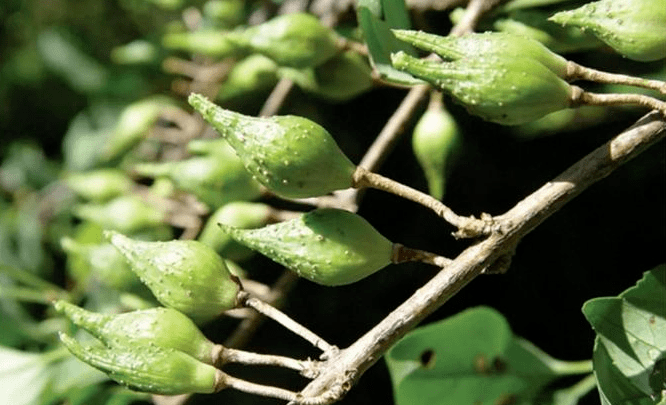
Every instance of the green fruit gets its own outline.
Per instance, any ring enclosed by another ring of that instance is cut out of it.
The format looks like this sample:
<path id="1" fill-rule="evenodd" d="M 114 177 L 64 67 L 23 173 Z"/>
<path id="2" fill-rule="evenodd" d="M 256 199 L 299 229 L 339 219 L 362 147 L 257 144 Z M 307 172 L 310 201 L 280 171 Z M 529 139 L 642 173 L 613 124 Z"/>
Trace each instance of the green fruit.
<path id="1" fill-rule="evenodd" d="M 351 99 L 367 91 L 373 86 L 372 71 L 366 60 L 356 52 L 347 51 L 335 56 L 316 68 L 301 69 L 281 68 L 278 72 L 280 76 L 291 79 L 302 89 L 319 97 L 335 102 L 343 102 Z"/>
<path id="2" fill-rule="evenodd" d="M 315 16 L 305 13 L 291 13 L 276 17 L 262 24 L 248 28 L 242 31 L 233 32 L 228 38 L 239 47 L 243 47 L 266 56 L 275 61 L 278 65 L 299 68 L 317 66 L 329 59 L 339 51 L 336 34 L 330 29 L 322 25 Z"/>
<path id="3" fill-rule="evenodd" d="M 574 10 L 558 12 L 549 19 L 560 24 L 579 27 L 590 31 L 600 39 L 621 54 L 631 59 L 639 61 L 653 61 L 666 58 L 666 5 L 663 0 L 602 0 L 586 4 Z"/>
<path id="4" fill-rule="evenodd" d="M 259 54 L 254 54 L 236 63 L 229 73 L 225 80 L 221 85 L 216 98 L 221 101 L 224 101 L 243 96 L 253 92 L 265 90 L 273 87 L 278 82 L 277 71 L 277 64 L 271 59 Z"/>
<path id="5" fill-rule="evenodd" d="M 140 284 L 139 280 L 135 274 L 131 271 L 124 258 L 114 247 L 109 244 L 81 244 L 73 239 L 67 237 L 63 237 L 60 242 L 63 249 L 67 255 L 67 266 L 70 275 L 78 282 L 87 285 L 91 282 L 93 282 L 122 291 L 130 290 Z"/>
<path id="6" fill-rule="evenodd" d="M 555 74 L 536 60 L 512 55 L 505 56 L 494 54 L 478 56 L 474 58 L 465 58 L 451 62 L 439 62 L 417 59 L 401 52 L 392 56 L 393 66 L 426 81 L 451 94 L 472 114 L 477 115 L 486 120 L 505 125 L 515 125 L 533 121 L 553 112 L 568 108 L 571 102 L 572 88 Z"/>
<path id="7" fill-rule="evenodd" d="M 121 156 L 141 141 L 150 128 L 154 125 L 164 108 L 172 105 L 172 101 L 164 97 L 154 97 L 138 101 L 126 107 L 122 112 L 117 122 L 113 132 L 101 152 L 101 159 L 104 161 L 111 161 Z"/>
<path id="8" fill-rule="evenodd" d="M 424 172 L 427 180 L 430 194 L 440 201 L 444 197 L 446 176 L 445 172 L 446 164 L 458 141 L 459 135 L 458 127 L 453 117 L 441 104 L 437 102 L 436 107 L 430 108 L 423 114 L 415 126 L 412 138 L 412 145 L 414 153 Z"/>
<path id="9" fill-rule="evenodd" d="M 493 28 L 499 31 L 509 34 L 531 38 L 540 42 L 554 52 L 559 53 L 583 51 L 591 49 L 596 49 L 604 44 L 595 37 L 574 26 L 564 27 L 558 25 L 548 20 L 549 15 L 545 12 L 541 10 L 520 10 L 511 13 L 508 17 L 496 20 L 493 24 Z"/>
<path id="10" fill-rule="evenodd" d="M 195 157 L 181 161 L 157 163 L 145 163 L 134 166 L 135 172 L 143 176 L 158 177 L 166 177 L 171 180 L 178 189 L 194 194 L 204 203 L 212 208 L 217 208 L 231 201 L 240 200 L 248 200 L 256 198 L 261 194 L 260 186 L 245 169 L 242 163 L 232 151 L 232 155 L 225 159 L 218 156 Z"/>
<path id="11" fill-rule="evenodd" d="M 166 33 L 162 40 L 162 45 L 168 49 L 180 50 L 198 54 L 208 55 L 212 57 L 223 58 L 237 56 L 243 53 L 243 49 L 229 38 L 233 33 L 222 31 L 201 30 L 203 31 Z"/>
<path id="12" fill-rule="evenodd" d="M 539 63 L 561 78 L 565 78 L 567 60 L 554 53 L 539 42 L 530 38 L 511 34 L 490 32 L 466 35 L 461 37 L 451 36 L 444 37 L 419 31 L 403 30 L 392 30 L 397 38 L 424 50 L 436 53 L 445 60 L 462 60 L 482 58 L 489 58 L 496 56 L 506 60 L 516 57 L 532 60 Z M 488 63 L 492 63 L 489 59 Z"/>
<path id="13" fill-rule="evenodd" d="M 185 353 L 204 363 L 213 364 L 216 349 L 215 344 L 206 338 L 190 318 L 174 309 L 159 307 L 113 315 L 94 313 L 64 301 L 59 301 L 54 304 L 55 309 L 66 316 L 76 325 L 84 329 L 108 346 L 153 345 L 177 350 Z"/>
<path id="14" fill-rule="evenodd" d="M 335 286 L 353 283 L 377 271 L 391 263 L 393 243 L 383 236 L 361 217 L 348 211 L 336 209 L 317 209 L 295 219 L 253 230 L 246 230 L 220 224 L 223 230 L 240 243 L 258 251 L 295 272 L 300 276 L 322 285 Z"/>
<path id="15" fill-rule="evenodd" d="M 61 333 L 60 339 L 70 352 L 82 361 L 104 372 L 113 380 L 134 390 L 164 395 L 173 395 L 195 393 L 213 393 L 222 388 L 223 373 L 211 365 L 203 363 L 180 351 L 164 348 L 154 345 L 128 345 L 107 347 L 99 345 L 84 346 L 68 335 Z"/>
<path id="16" fill-rule="evenodd" d="M 352 187 L 352 175 L 356 167 L 342 152 L 330 134 L 322 127 L 307 119 L 295 116 L 279 116 L 267 118 L 255 118 L 220 108 L 201 95 L 191 94 L 188 101 L 229 143 L 236 151 L 248 171 L 262 184 L 278 195 L 293 198 L 320 196 L 336 190 Z"/>
<path id="17" fill-rule="evenodd" d="M 157 61 L 159 54 L 157 47 L 151 42 L 144 40 L 136 40 L 124 45 L 118 46 L 112 49 L 110 55 L 111 61 L 114 63 L 124 65 L 153 64 Z"/>
<path id="18" fill-rule="evenodd" d="M 118 197 L 106 203 L 100 204 L 83 204 L 77 205 L 74 209 L 74 213 L 77 217 L 94 222 L 106 229 L 111 229 L 126 233 L 134 233 L 162 225 L 165 219 L 164 214 L 141 200 L 140 198 L 132 195 Z"/>
<path id="19" fill-rule="evenodd" d="M 239 261 L 249 258 L 254 252 L 246 247 L 236 242 L 226 233 L 220 230 L 218 223 L 222 223 L 237 227 L 246 229 L 251 228 L 257 228 L 265 225 L 269 220 L 272 210 L 270 206 L 261 203 L 241 202 L 233 202 L 223 206 L 211 215 L 198 238 L 199 241 L 211 247 L 224 258 Z"/>
<path id="20" fill-rule="evenodd" d="M 72 173 L 66 177 L 65 182 L 75 193 L 86 200 L 105 201 L 121 195 L 126 194 L 131 190 L 134 184 L 132 180 L 122 171 L 115 169 L 100 169 L 98 170 L 80 173 Z"/>
<path id="21" fill-rule="evenodd" d="M 243 0 L 208 0 L 203 6 L 202 11 L 205 17 L 206 17 L 214 22 L 215 26 L 225 28 L 233 27 L 241 23 L 244 19 L 245 5 Z"/>
<path id="22" fill-rule="evenodd" d="M 236 300 L 240 287 L 229 272 L 223 260 L 209 247 L 200 242 L 189 240 L 177 240 L 166 242 L 147 242 L 130 239 L 117 232 L 105 232 L 105 236 L 125 257 L 132 269 L 153 293 L 158 301 L 164 305 L 175 309 L 187 315 L 199 323 L 210 321 L 225 311 L 236 306 Z"/>

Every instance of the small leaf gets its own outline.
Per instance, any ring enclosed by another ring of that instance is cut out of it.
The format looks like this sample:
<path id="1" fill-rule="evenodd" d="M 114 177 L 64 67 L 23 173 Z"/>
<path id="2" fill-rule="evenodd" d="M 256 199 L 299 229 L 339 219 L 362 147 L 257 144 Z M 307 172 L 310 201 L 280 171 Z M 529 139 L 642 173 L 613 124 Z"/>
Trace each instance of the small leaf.
<path id="1" fill-rule="evenodd" d="M 636 286 L 625 291 L 617 297 L 602 297 L 587 301 L 583 307 L 583 312 L 597 334 L 596 344 L 604 348 L 595 348 L 595 368 L 601 377 L 599 380 L 600 392 L 605 393 L 609 392 L 611 403 L 627 400 L 630 396 L 623 396 L 622 391 L 611 387 L 622 387 L 629 382 L 645 397 L 660 397 L 665 387 L 663 381 L 659 387 L 651 378 L 656 367 L 666 354 L 666 266 L 662 265 L 646 273 Z M 613 366 L 610 371 L 601 368 Z"/>
<path id="2" fill-rule="evenodd" d="M 445 320 L 417 329 L 406 336 L 388 352 L 386 359 L 393 383 L 395 401 L 401 405 L 416 404 L 443 405 L 473 404 L 522 403 L 532 400 L 541 389 L 559 375 L 554 365 L 560 363 L 525 340 L 514 337 L 506 320 L 492 308 L 478 307 L 463 312 Z"/>
<path id="3" fill-rule="evenodd" d="M 366 7 L 358 7 L 357 9 L 359 24 L 363 31 L 366 43 L 368 47 L 371 57 L 371 61 L 384 80 L 406 85 L 414 85 L 423 84 L 424 82 L 413 77 L 392 67 L 390 57 L 391 54 L 402 50 L 409 53 L 413 53 L 409 46 L 399 41 L 392 33 L 388 24 L 377 17 Z"/>

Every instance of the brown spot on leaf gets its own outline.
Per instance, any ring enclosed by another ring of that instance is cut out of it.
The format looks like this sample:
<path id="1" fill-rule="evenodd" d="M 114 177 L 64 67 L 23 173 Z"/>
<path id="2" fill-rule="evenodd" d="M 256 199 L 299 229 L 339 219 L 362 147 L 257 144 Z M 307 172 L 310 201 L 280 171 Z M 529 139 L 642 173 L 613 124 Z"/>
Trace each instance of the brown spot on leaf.
<path id="1" fill-rule="evenodd" d="M 420 362 L 423 367 L 428 369 L 432 369 L 435 365 L 436 355 L 435 351 L 431 349 L 426 349 L 428 350 L 423 351 L 419 357 Z"/>

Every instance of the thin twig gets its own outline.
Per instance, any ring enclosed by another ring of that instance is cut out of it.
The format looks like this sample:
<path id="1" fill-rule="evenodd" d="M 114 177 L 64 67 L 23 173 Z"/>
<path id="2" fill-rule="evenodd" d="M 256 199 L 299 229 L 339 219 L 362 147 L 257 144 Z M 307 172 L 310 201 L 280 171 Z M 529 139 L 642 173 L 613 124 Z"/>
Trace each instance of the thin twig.
<path id="1" fill-rule="evenodd" d="M 459 229 L 454 235 L 459 238 L 471 238 L 490 234 L 494 228 L 490 215 L 484 215 L 481 220 L 473 217 L 463 217 L 458 215 L 452 210 L 440 201 L 429 195 L 405 185 L 375 173 L 370 172 L 358 166 L 353 175 L 353 186 L 356 188 L 368 187 L 388 192 L 422 205 L 426 207 L 451 224 Z"/>
<path id="2" fill-rule="evenodd" d="M 313 361 L 303 361 L 294 359 L 289 357 L 267 354 L 262 354 L 225 347 L 221 345 L 217 345 L 219 350 L 214 361 L 216 367 L 220 367 L 228 363 L 237 363 L 249 365 L 261 365 L 282 367 L 292 369 L 298 371 L 302 371 L 312 367 Z"/>
<path id="3" fill-rule="evenodd" d="M 237 348 L 245 346 L 265 319 L 261 314 L 255 311 L 252 316 L 242 321 L 225 342 L 225 346 Z M 264 301 L 273 306 L 278 306 L 284 298 L 295 285 L 298 280 L 298 276 L 294 273 L 290 271 L 284 271 L 271 288 L 271 293 L 270 298 Z"/>
<path id="4" fill-rule="evenodd" d="M 348 348 L 341 350 L 324 364 L 320 376 L 311 382 L 301 393 L 304 397 L 319 397 L 341 384 L 341 378 L 348 377 L 343 387 L 351 387 L 366 370 L 371 366 L 399 339 L 431 313 L 441 306 L 478 275 L 488 266 L 514 249 L 519 240 L 580 193 L 652 145 L 663 139 L 666 134 L 666 120 L 657 113 L 650 113 L 630 128 L 586 156 L 553 180 L 547 183 L 496 220 L 501 221 L 503 226 L 488 238 L 466 249 L 444 269 L 390 314 Z M 339 395 L 330 402 L 338 399 Z"/>
<path id="5" fill-rule="evenodd" d="M 652 97 L 647 96 L 640 94 L 602 94 L 587 92 L 576 86 L 571 86 L 574 90 L 571 98 L 572 106 L 584 105 L 607 106 L 636 105 L 659 111 L 662 115 L 666 116 L 666 102 L 661 101 Z"/>
<path id="6" fill-rule="evenodd" d="M 294 85 L 293 80 L 286 78 L 282 78 L 274 88 L 262 107 L 258 115 L 262 117 L 272 116 L 278 113 L 280 108 L 281 108 Z"/>
<path id="7" fill-rule="evenodd" d="M 244 306 L 250 307 L 254 309 L 258 312 L 272 319 L 309 342 L 314 346 L 318 348 L 324 352 L 324 355 L 329 355 L 337 351 L 336 347 L 331 345 L 308 329 L 295 321 L 282 312 L 257 298 L 243 297 L 240 300 Z"/>
<path id="8" fill-rule="evenodd" d="M 470 0 L 466 8 L 466 10 L 460 21 L 452 28 L 450 35 L 459 36 L 472 33 L 482 15 L 498 4 L 500 0 Z"/>
<path id="9" fill-rule="evenodd" d="M 657 80 L 650 80 L 626 75 L 609 73 L 582 66 L 569 60 L 566 67 L 566 75 L 565 79 L 568 81 L 583 80 L 591 81 L 599 83 L 625 85 L 644 88 L 658 91 L 662 94 L 666 94 L 666 82 Z"/>
<path id="10" fill-rule="evenodd" d="M 452 260 L 437 254 L 419 249 L 410 248 L 398 243 L 394 243 L 391 261 L 392 263 L 397 264 L 408 262 L 420 262 L 433 265 L 442 268 L 446 267 Z"/>

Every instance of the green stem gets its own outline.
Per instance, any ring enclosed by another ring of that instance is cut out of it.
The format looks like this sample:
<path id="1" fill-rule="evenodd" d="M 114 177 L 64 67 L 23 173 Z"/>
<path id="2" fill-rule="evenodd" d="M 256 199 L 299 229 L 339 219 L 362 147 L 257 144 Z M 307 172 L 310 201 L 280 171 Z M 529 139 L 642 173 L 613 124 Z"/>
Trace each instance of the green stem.
<path id="1" fill-rule="evenodd" d="M 566 389 L 560 390 L 556 393 L 558 403 L 577 403 L 579 399 L 586 395 L 586 394 L 597 386 L 595 374 L 590 374 L 584 378 L 574 385 Z"/>
<path id="2" fill-rule="evenodd" d="M 0 286 L 0 296 L 4 298 L 13 298 L 25 302 L 39 303 L 42 304 L 49 305 L 54 301 L 58 299 L 68 299 L 68 296 L 59 291 L 47 291 L 49 290 L 39 291 L 31 288 L 17 287 L 12 287 Z"/>
<path id="3" fill-rule="evenodd" d="M 15 280 L 39 290 L 46 290 L 57 291 L 62 294 L 66 294 L 66 291 L 54 284 L 49 282 L 38 276 L 24 269 L 14 267 L 0 264 L 0 273 L 5 274 Z"/>
<path id="4" fill-rule="evenodd" d="M 573 362 L 558 360 L 554 360 L 550 365 L 551 369 L 558 374 L 563 376 L 566 375 L 571 375 L 589 373 L 593 371 L 593 364 L 592 360 L 575 361 Z"/>

